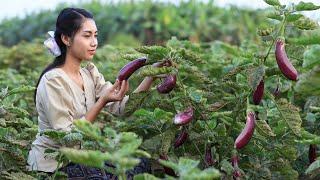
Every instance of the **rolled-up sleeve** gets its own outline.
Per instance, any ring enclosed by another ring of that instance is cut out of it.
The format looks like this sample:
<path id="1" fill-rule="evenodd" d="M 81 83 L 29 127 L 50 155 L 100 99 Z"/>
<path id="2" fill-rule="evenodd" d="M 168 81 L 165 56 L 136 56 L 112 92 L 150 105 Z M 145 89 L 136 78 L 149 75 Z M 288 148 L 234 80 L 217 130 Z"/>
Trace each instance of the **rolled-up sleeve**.
<path id="1" fill-rule="evenodd" d="M 98 70 L 96 66 L 92 63 L 87 64 L 87 68 L 89 71 L 93 79 L 95 88 L 95 98 L 97 99 L 102 96 L 102 95 L 105 91 L 106 88 L 110 88 L 112 85 L 112 83 L 108 81 L 105 81 L 104 77 L 103 76 Z M 106 104 L 105 109 L 106 107 L 107 111 L 115 115 L 120 116 L 124 115 L 124 111 L 126 103 L 129 99 L 129 95 L 127 95 L 120 101 L 110 102 Z"/>
<path id="2" fill-rule="evenodd" d="M 42 106 L 43 106 L 46 118 L 51 126 L 53 130 L 71 131 L 71 130 L 73 126 L 74 114 L 74 110 L 72 102 L 72 98 L 68 92 L 70 92 L 69 91 L 63 81 L 62 78 L 57 77 L 50 79 L 46 79 L 42 87 L 43 89 L 41 98 L 43 98 L 43 102 Z"/>

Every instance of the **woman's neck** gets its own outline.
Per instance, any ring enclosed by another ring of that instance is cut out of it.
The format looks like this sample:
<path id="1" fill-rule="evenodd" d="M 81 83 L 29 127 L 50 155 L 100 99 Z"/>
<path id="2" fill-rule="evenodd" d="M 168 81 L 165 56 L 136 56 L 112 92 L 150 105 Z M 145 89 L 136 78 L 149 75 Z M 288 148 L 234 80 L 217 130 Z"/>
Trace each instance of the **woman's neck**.
<path id="1" fill-rule="evenodd" d="M 81 60 L 76 58 L 72 56 L 68 53 L 66 55 L 66 59 L 64 64 L 61 67 L 63 70 L 69 74 L 76 76 L 79 75 L 80 71 L 80 68 Z"/>

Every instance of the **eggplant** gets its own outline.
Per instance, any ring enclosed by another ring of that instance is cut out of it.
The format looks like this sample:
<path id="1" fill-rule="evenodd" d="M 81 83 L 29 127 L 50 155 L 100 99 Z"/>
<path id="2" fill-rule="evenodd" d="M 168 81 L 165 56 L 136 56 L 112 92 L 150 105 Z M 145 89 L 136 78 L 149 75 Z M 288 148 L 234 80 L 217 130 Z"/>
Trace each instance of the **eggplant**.
<path id="1" fill-rule="evenodd" d="M 263 97 L 264 91 L 264 83 L 263 79 L 262 79 L 256 89 L 253 94 L 253 101 L 255 105 L 258 105 L 261 101 Z"/>
<path id="2" fill-rule="evenodd" d="M 310 144 L 309 149 L 309 162 L 310 164 L 314 162 L 317 158 L 317 152 L 316 154 L 317 149 L 317 146 L 314 144 Z"/>
<path id="3" fill-rule="evenodd" d="M 184 128 L 178 137 L 175 141 L 174 146 L 174 148 L 177 148 L 181 146 L 187 139 L 189 135 L 186 129 Z"/>
<path id="4" fill-rule="evenodd" d="M 208 166 L 212 166 L 217 162 L 213 159 L 211 149 L 211 145 L 207 145 L 206 147 L 205 156 L 205 161 Z"/>
<path id="5" fill-rule="evenodd" d="M 273 94 L 274 97 L 279 97 L 281 92 L 280 89 L 279 85 L 276 85 L 278 86 L 274 89 Z"/>
<path id="6" fill-rule="evenodd" d="M 167 76 L 166 77 L 165 79 L 162 83 L 157 86 L 157 90 L 159 93 L 166 94 L 173 90 L 174 86 L 175 88 L 176 82 L 176 76 L 175 74 L 171 74 Z"/>
<path id="7" fill-rule="evenodd" d="M 238 180 L 240 180 L 241 175 L 241 171 L 239 169 L 238 165 L 239 161 L 239 157 L 237 155 L 233 155 L 231 158 L 231 163 L 234 169 L 233 174 L 233 179 Z"/>
<path id="8" fill-rule="evenodd" d="M 276 60 L 279 68 L 284 75 L 286 77 L 291 80 L 296 81 L 298 80 L 298 73 L 297 71 L 288 58 L 285 49 L 285 44 L 284 40 L 280 39 L 279 38 L 276 42 L 276 46 L 275 53 Z"/>
<path id="9" fill-rule="evenodd" d="M 163 167 L 166 174 L 172 176 L 177 177 L 177 176 L 172 168 L 171 168 L 164 166 Z M 159 156 L 161 160 L 165 160 L 168 161 L 168 156 L 165 154 L 160 154 Z"/>
<path id="10" fill-rule="evenodd" d="M 143 57 L 144 58 L 139 58 L 132 61 L 126 64 L 119 72 L 118 77 L 119 81 L 130 79 L 128 78 L 137 70 L 145 65 L 146 65 L 146 61 L 147 59 Z"/>
<path id="11" fill-rule="evenodd" d="M 247 145 L 248 144 L 250 140 L 253 135 L 255 126 L 255 117 L 256 119 L 254 112 L 250 112 L 247 114 L 247 118 L 245 127 L 237 138 L 235 142 L 235 148 L 240 149 Z"/>
<path id="12" fill-rule="evenodd" d="M 174 124 L 179 125 L 184 125 L 189 123 L 193 118 L 193 116 L 194 112 L 192 107 L 190 107 L 184 111 L 179 113 L 175 115 L 174 120 Z"/>

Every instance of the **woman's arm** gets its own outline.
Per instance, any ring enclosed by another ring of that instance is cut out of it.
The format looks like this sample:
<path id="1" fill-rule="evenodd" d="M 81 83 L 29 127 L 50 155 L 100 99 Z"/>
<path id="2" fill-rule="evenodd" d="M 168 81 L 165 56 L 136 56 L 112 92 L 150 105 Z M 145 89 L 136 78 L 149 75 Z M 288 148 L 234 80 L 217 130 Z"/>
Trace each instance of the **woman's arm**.
<path id="1" fill-rule="evenodd" d="M 91 122 L 93 122 L 96 118 L 100 112 L 105 106 L 107 103 L 116 101 L 120 101 L 124 98 L 125 94 L 128 90 L 129 83 L 128 82 L 124 80 L 125 81 L 120 82 L 117 80 L 115 84 L 110 87 L 105 89 L 103 94 L 85 115 L 85 119 Z"/>
<path id="2" fill-rule="evenodd" d="M 137 93 L 147 91 L 151 88 L 152 83 L 154 80 L 154 78 L 152 77 L 145 77 L 144 79 L 140 84 L 133 92 L 133 93 Z"/>

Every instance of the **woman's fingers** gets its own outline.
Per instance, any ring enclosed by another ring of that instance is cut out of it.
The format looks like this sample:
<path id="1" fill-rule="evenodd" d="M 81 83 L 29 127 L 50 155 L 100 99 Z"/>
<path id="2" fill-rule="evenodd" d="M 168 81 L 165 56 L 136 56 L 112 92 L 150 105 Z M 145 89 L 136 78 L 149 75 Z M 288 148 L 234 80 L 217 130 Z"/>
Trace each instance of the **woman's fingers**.
<path id="1" fill-rule="evenodd" d="M 117 90 L 120 84 L 120 81 L 117 79 L 115 83 L 114 83 L 112 87 L 112 91 Z"/>
<path id="2" fill-rule="evenodd" d="M 126 91 L 126 82 L 128 81 L 123 80 L 121 84 L 121 89 L 120 87 L 119 93 L 120 97 L 123 97 L 125 95 Z"/>

